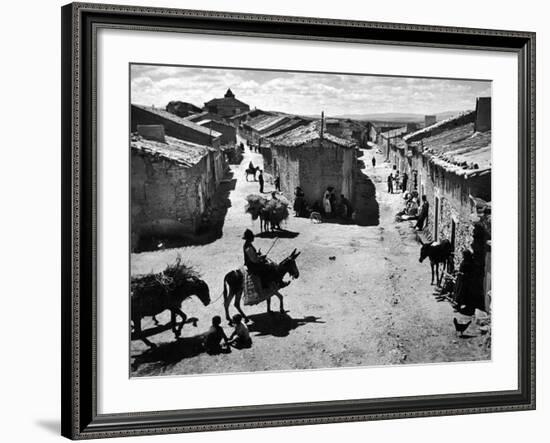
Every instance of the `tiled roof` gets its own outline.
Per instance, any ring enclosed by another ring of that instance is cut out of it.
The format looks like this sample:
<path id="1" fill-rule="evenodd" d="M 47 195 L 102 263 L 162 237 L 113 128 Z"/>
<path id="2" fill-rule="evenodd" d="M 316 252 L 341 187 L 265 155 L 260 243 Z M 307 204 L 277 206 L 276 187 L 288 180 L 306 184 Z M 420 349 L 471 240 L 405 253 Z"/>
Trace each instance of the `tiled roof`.
<path id="1" fill-rule="evenodd" d="M 283 124 L 271 129 L 263 134 L 261 135 L 266 138 L 279 136 L 286 132 L 296 128 L 296 127 L 305 125 L 310 123 L 300 118 L 295 118 Z"/>
<path id="2" fill-rule="evenodd" d="M 201 133 L 208 135 L 215 138 L 220 137 L 222 134 L 216 131 L 212 131 L 193 122 L 187 119 L 183 118 L 164 110 L 147 106 L 138 105 L 132 104 L 132 106 L 157 115 L 180 125 Z"/>
<path id="3" fill-rule="evenodd" d="M 441 167 L 458 175 L 469 176 L 486 172 L 491 169 L 491 131 L 483 132 L 474 132 L 474 123 L 470 123 L 453 128 L 433 136 L 422 139 L 423 155 L 429 157 L 431 161 Z"/>
<path id="4" fill-rule="evenodd" d="M 282 124 L 289 120 L 289 116 L 279 115 L 275 115 L 273 116 L 268 116 L 265 118 L 254 123 L 249 124 L 250 127 L 259 132 L 272 129 L 280 124 Z"/>
<path id="5" fill-rule="evenodd" d="M 132 134 L 130 146 L 134 150 L 138 151 L 143 154 L 162 159 L 187 168 L 194 166 L 211 151 L 216 151 L 212 148 L 171 137 L 165 137 L 166 143 L 147 139 L 135 134 Z"/>
<path id="6" fill-rule="evenodd" d="M 298 147 L 310 142 L 321 138 L 320 131 L 320 121 L 315 121 L 305 126 L 301 126 L 283 134 L 269 139 L 270 142 L 277 146 Z M 323 135 L 323 139 L 327 140 L 333 143 L 346 148 L 351 148 L 355 146 L 355 142 L 334 136 L 324 131 Z"/>
<path id="7" fill-rule="evenodd" d="M 250 115 L 254 117 L 255 119 L 254 114 L 256 117 L 258 116 L 270 114 L 266 111 L 265 111 L 258 109 L 254 109 L 252 110 L 248 110 L 232 116 L 228 117 L 226 117 L 230 120 L 236 119 L 246 115 Z"/>
<path id="8" fill-rule="evenodd" d="M 433 132 L 438 132 L 440 129 L 443 130 L 448 126 L 452 126 L 455 122 L 457 126 L 474 120 L 475 118 L 475 111 L 468 111 L 441 121 L 414 132 L 408 134 L 403 137 L 404 141 L 417 140 L 425 137 L 429 137 Z"/>

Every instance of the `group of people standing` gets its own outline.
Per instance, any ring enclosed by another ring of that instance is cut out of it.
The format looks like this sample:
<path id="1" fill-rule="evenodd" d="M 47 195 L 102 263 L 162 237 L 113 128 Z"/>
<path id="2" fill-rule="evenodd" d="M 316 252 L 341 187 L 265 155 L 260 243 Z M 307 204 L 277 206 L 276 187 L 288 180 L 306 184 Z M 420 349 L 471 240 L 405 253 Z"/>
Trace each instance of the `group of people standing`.
<path id="1" fill-rule="evenodd" d="M 353 209 L 350 202 L 342 193 L 338 202 L 334 191 L 334 187 L 330 186 L 329 185 L 323 195 L 323 211 L 325 216 L 329 218 L 335 216 L 341 216 L 345 218 L 352 218 Z"/>
<path id="2" fill-rule="evenodd" d="M 406 192 L 408 183 L 408 175 L 405 171 L 400 175 L 398 170 L 395 169 L 388 175 L 387 180 L 387 193 L 402 192 Z"/>

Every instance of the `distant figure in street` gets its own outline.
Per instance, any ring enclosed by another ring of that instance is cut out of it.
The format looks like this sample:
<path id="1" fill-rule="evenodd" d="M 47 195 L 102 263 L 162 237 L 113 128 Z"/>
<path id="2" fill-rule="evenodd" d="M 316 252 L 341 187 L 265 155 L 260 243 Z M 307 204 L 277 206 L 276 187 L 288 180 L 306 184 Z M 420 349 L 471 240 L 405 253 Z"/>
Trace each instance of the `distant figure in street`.
<path id="1" fill-rule="evenodd" d="M 391 173 L 390 173 L 387 178 L 387 192 L 389 193 L 393 193 L 393 177 Z"/>
<path id="2" fill-rule="evenodd" d="M 280 188 L 280 176 L 278 175 L 275 179 L 274 183 L 276 191 L 279 191 L 279 193 L 281 189 Z"/>
<path id="3" fill-rule="evenodd" d="M 221 316 L 214 316 L 212 319 L 212 325 L 206 334 L 204 342 L 204 347 L 207 353 L 211 355 L 215 355 L 220 353 L 227 349 L 229 344 L 228 339 L 221 325 Z M 221 346 L 222 340 L 224 341 L 225 349 Z"/>
<path id="4" fill-rule="evenodd" d="M 238 349 L 249 348 L 252 346 L 252 340 L 248 328 L 242 321 L 242 315 L 236 313 L 232 318 L 233 322 L 235 326 L 234 330 L 229 338 L 229 343 Z"/>
<path id="5" fill-rule="evenodd" d="M 374 156 L 372 158 L 372 167 L 375 168 L 376 164 L 376 160 Z"/>
<path id="6" fill-rule="evenodd" d="M 258 180 L 260 189 L 260 193 L 264 193 L 264 181 L 263 172 L 260 168 L 259 173 Z"/>
<path id="7" fill-rule="evenodd" d="M 422 203 L 418 217 L 417 223 L 415 227 L 416 230 L 421 231 L 423 230 L 425 220 L 427 219 L 429 211 L 429 203 L 428 203 L 426 195 L 422 195 Z"/>
<path id="8" fill-rule="evenodd" d="M 407 189 L 408 175 L 405 171 L 402 176 L 402 191 L 405 192 L 406 192 Z"/>
<path id="9" fill-rule="evenodd" d="M 323 196 L 323 208 L 325 215 L 330 216 L 331 216 L 332 212 L 332 206 L 330 201 L 330 197 L 331 193 L 328 187 Z"/>
<path id="10" fill-rule="evenodd" d="M 302 217 L 306 208 L 305 207 L 305 194 L 300 186 L 298 186 L 295 190 L 295 198 L 293 208 L 295 212 L 295 216 L 298 217 Z"/>
<path id="11" fill-rule="evenodd" d="M 254 170 L 255 168 L 252 161 L 250 161 L 249 164 L 249 170 Z"/>

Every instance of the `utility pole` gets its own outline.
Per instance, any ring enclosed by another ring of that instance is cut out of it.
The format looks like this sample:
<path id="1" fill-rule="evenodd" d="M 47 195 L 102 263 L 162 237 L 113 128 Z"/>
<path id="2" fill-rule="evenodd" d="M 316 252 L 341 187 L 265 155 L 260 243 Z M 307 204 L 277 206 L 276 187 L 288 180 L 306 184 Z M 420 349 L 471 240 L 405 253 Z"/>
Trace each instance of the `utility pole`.
<path id="1" fill-rule="evenodd" d="M 321 116 L 321 120 L 320 135 L 320 139 L 323 140 L 324 132 L 324 111 L 322 111 Z"/>

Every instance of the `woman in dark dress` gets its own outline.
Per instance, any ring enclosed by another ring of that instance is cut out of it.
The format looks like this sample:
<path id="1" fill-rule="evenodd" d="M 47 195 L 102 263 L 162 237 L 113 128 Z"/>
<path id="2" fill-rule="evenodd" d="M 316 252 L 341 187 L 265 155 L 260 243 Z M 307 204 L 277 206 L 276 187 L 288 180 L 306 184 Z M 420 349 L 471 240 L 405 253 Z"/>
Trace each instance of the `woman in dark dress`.
<path id="1" fill-rule="evenodd" d="M 295 190 L 295 198 L 293 208 L 295 212 L 295 217 L 300 217 L 304 216 L 305 208 L 305 194 L 299 185 Z"/>

